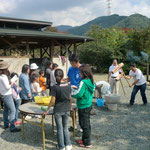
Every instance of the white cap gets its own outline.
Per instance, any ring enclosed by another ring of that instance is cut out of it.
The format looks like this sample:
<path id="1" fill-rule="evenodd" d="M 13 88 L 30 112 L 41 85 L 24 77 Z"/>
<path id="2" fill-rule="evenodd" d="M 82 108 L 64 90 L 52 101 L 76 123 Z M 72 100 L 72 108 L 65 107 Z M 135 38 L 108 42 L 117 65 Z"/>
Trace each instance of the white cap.
<path id="1" fill-rule="evenodd" d="M 34 69 L 32 70 L 37 69 L 40 68 L 35 64 L 37 63 L 32 63 L 30 67 L 30 69 Z"/>

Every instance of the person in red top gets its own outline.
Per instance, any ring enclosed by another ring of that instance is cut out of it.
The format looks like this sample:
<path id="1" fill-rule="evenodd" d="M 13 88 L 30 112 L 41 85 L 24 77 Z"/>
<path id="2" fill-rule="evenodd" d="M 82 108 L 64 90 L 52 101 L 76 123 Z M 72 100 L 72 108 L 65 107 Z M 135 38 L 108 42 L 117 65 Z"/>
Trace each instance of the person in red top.
<path id="1" fill-rule="evenodd" d="M 44 71 L 42 70 L 39 71 L 40 76 L 39 81 L 40 86 L 42 89 L 42 95 L 46 96 L 47 95 L 46 92 L 46 79 L 44 77 Z"/>

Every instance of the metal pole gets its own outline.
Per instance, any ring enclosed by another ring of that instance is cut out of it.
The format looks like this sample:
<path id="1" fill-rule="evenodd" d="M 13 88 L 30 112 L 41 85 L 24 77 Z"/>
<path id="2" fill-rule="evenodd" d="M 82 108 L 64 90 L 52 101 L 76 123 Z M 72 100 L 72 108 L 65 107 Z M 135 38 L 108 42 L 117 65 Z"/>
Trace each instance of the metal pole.
<path id="1" fill-rule="evenodd" d="M 67 77 L 68 69 L 68 48 L 66 46 L 66 75 Z"/>

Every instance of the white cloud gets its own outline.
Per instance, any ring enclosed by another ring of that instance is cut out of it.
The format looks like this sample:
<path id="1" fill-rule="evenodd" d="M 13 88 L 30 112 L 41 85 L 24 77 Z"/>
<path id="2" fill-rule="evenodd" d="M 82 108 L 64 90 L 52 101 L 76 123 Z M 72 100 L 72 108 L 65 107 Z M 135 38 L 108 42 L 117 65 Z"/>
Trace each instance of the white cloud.
<path id="1" fill-rule="evenodd" d="M 137 0 L 137 2 L 136 3 L 128 0 L 124 1 L 126 0 L 115 0 L 114 2 L 113 0 L 112 9 L 113 13 L 121 15 L 123 15 L 127 16 L 135 13 L 139 13 L 148 17 L 150 17 L 150 5 L 149 5 L 147 0 Z"/>
<path id="2" fill-rule="evenodd" d="M 13 10 L 16 8 L 16 1 L 14 0 L 7 0 L 9 1 L 5 0 L 0 0 L 0 13 L 8 14 Z"/>
<path id="3" fill-rule="evenodd" d="M 66 10 L 60 11 L 46 11 L 41 15 L 37 14 L 39 15 L 32 15 L 31 18 L 34 19 L 42 20 L 46 20 L 54 22 L 54 25 L 63 25 L 61 24 L 66 25 L 68 25 L 77 26 L 85 23 L 94 18 L 95 18 L 95 14 L 94 16 L 91 11 L 88 10 L 90 9 L 79 7 L 72 7 L 74 8 L 70 8 Z"/>

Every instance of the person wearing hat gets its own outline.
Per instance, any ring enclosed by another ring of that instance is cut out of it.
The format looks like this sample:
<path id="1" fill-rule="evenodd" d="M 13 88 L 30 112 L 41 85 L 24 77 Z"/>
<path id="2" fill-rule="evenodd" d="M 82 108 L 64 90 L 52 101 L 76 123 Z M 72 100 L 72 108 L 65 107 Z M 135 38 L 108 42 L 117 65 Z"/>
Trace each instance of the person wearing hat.
<path id="1" fill-rule="evenodd" d="M 133 88 L 130 101 L 129 106 L 132 106 L 134 104 L 135 98 L 136 95 L 139 90 L 140 90 L 141 96 L 142 96 L 143 104 L 144 105 L 148 104 L 147 103 L 147 98 L 145 93 L 146 89 L 146 80 L 141 70 L 137 68 L 136 69 L 136 64 L 134 63 L 130 65 L 131 71 L 130 69 L 129 76 L 125 76 L 126 79 L 130 79 L 133 78 L 134 80 L 135 81 L 131 84 L 129 84 L 129 87 L 133 87 Z"/>
<path id="2" fill-rule="evenodd" d="M 30 71 L 29 76 L 31 80 L 33 74 L 39 75 L 39 71 L 37 69 L 39 68 L 36 63 L 32 63 L 30 66 Z"/>
<path id="3" fill-rule="evenodd" d="M 16 111 L 15 106 L 12 95 L 12 87 L 14 83 L 15 82 L 10 83 L 8 77 L 8 69 L 9 65 L 6 61 L 2 60 L 0 60 L 0 90 L 1 98 L 4 104 L 3 116 L 4 124 L 4 129 L 5 129 L 9 128 L 10 125 L 10 130 L 12 132 L 18 132 L 22 130 L 20 129 L 15 127 L 15 123 L 14 125 L 15 119 L 15 115 Z M 9 116 L 9 121 L 8 118 L 8 114 Z"/>

